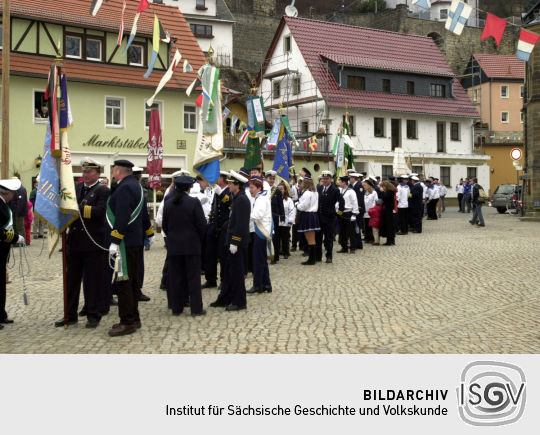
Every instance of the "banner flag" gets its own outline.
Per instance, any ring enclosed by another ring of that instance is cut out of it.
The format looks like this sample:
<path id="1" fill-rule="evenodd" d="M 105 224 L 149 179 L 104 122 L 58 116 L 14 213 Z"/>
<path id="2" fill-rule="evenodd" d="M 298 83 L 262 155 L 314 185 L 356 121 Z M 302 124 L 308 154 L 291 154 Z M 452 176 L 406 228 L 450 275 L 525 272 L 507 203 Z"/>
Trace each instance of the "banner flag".
<path id="1" fill-rule="evenodd" d="M 267 143 L 267 148 L 270 149 L 277 145 L 277 144 L 280 140 L 282 128 L 281 130 L 282 124 L 281 119 L 277 119 L 274 121 L 274 125 L 272 130 L 268 138 Z"/>
<path id="2" fill-rule="evenodd" d="M 149 132 L 149 138 L 147 162 L 148 184 L 150 188 L 156 190 L 161 188 L 161 184 L 163 160 L 163 154 L 162 135 L 159 111 L 157 108 L 151 109 L 151 114 Z"/>
<path id="3" fill-rule="evenodd" d="M 262 97 L 249 97 L 247 101 L 248 123 L 248 129 L 255 131 L 256 135 L 260 137 L 264 136 L 265 130 L 265 124 L 264 105 Z"/>
<path id="4" fill-rule="evenodd" d="M 158 55 L 160 47 L 160 40 L 161 32 L 160 34 L 161 25 L 157 16 L 158 15 L 154 15 L 153 37 L 152 48 L 152 56 L 150 61 L 146 73 L 142 76 L 147 79 L 151 74 L 154 68 Z"/>
<path id="5" fill-rule="evenodd" d="M 537 42 L 540 37 L 537 35 L 531 33 L 524 30 L 521 30 L 516 54 L 519 59 L 526 62 L 528 61 L 533 50 Z"/>
<path id="6" fill-rule="evenodd" d="M 191 72 L 193 71 L 193 67 L 191 65 L 186 58 L 184 61 L 183 68 L 183 72 L 186 73 Z"/>
<path id="7" fill-rule="evenodd" d="M 224 110 L 223 109 L 222 120 L 224 121 L 226 120 L 230 113 L 230 108 L 229 110 L 226 106 Z"/>
<path id="8" fill-rule="evenodd" d="M 123 53 L 122 52 L 122 56 L 125 56 L 136 35 L 137 31 L 137 24 L 141 13 L 150 7 L 150 6 L 147 0 L 140 0 L 140 2 L 133 22 L 132 27 L 128 41 Z"/>
<path id="9" fill-rule="evenodd" d="M 412 0 L 412 5 L 413 5 L 426 9 L 430 9 L 431 7 L 431 0 Z"/>
<path id="10" fill-rule="evenodd" d="M 250 131 L 246 129 L 247 130 L 244 130 L 239 139 L 240 142 L 244 145 L 246 145 L 248 141 L 249 136 L 251 132 Z"/>
<path id="11" fill-rule="evenodd" d="M 120 46 L 123 38 L 124 26 L 124 16 L 127 3 L 127 0 L 123 0 L 123 4 L 122 8 L 120 24 L 119 33 L 117 41 L 117 45 Z"/>
<path id="12" fill-rule="evenodd" d="M 290 125 L 290 123 L 287 115 L 282 115 L 281 120 L 288 132 L 289 138 L 290 136 L 291 141 L 297 144 L 297 140 L 295 137 Z"/>
<path id="13" fill-rule="evenodd" d="M 483 40 L 492 37 L 494 38 L 498 46 L 499 46 L 505 30 L 507 23 L 507 21 L 489 13 L 487 15 L 485 26 L 480 39 Z"/>
<path id="14" fill-rule="evenodd" d="M 451 6 L 448 12 L 448 17 L 446 21 L 445 28 L 458 35 L 461 35 L 464 27 L 472 11 L 472 7 L 460 0 L 452 0 Z"/>
<path id="15" fill-rule="evenodd" d="M 163 76 L 158 85 L 155 92 L 151 98 L 147 102 L 147 106 L 152 106 L 154 100 L 157 95 L 170 80 L 172 77 L 181 59 L 181 55 L 179 51 L 180 50 L 176 50 L 175 54 L 167 71 Z"/>
<path id="16" fill-rule="evenodd" d="M 288 133 L 284 125 L 279 121 L 279 131 L 278 133 L 279 137 L 275 156 L 274 160 L 273 169 L 276 173 L 276 177 L 279 181 L 275 184 L 278 184 L 283 181 L 289 190 L 290 173 L 289 160 L 289 149 L 288 147 L 290 140 Z"/>
<path id="17" fill-rule="evenodd" d="M 255 167 L 262 167 L 261 150 L 261 146 L 260 139 L 253 131 L 249 131 L 247 142 L 244 166 L 246 168 L 249 170 Z"/>
<path id="18" fill-rule="evenodd" d="M 91 8 L 90 9 L 90 13 L 92 16 L 96 16 L 98 12 L 102 5 L 103 1 L 104 0 L 92 0 Z"/>
<path id="19" fill-rule="evenodd" d="M 239 119 L 238 118 L 236 115 L 232 115 L 230 127 L 230 135 L 233 136 L 234 136 L 238 122 Z"/>

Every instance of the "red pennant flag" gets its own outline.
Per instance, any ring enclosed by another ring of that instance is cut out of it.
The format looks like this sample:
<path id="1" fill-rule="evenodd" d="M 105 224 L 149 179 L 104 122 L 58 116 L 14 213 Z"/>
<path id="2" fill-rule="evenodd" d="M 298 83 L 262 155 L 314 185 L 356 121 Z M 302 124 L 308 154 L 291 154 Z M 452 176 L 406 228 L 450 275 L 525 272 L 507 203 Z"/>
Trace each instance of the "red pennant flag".
<path id="1" fill-rule="evenodd" d="M 488 13 L 485 25 L 483 32 L 481 36 L 481 40 L 488 39 L 486 38 L 493 37 L 498 45 L 499 46 L 505 30 L 507 23 L 507 21 L 494 15 Z"/>
<path id="2" fill-rule="evenodd" d="M 140 0 L 139 7 L 138 5 L 137 13 L 140 13 L 144 11 L 150 7 L 149 2 L 146 0 Z"/>
<path id="3" fill-rule="evenodd" d="M 203 101 L 203 94 L 202 94 L 197 98 L 196 103 L 198 107 L 202 107 Z"/>

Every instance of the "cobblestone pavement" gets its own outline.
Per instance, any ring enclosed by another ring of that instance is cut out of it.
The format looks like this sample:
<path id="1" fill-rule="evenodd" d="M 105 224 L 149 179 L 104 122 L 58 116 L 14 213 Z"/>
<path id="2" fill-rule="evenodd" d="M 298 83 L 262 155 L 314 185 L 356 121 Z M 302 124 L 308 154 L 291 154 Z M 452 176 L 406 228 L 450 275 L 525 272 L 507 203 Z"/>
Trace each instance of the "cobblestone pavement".
<path id="1" fill-rule="evenodd" d="M 136 333 L 127 337 L 109 338 L 106 331 L 117 321 L 117 308 L 113 308 L 96 330 L 84 329 L 85 319 L 67 329 L 53 327 L 53 322 L 62 316 L 62 295 L 61 258 L 58 252 L 48 261 L 45 252 L 38 258 L 42 241 L 29 247 L 31 274 L 26 279 L 30 305 L 23 305 L 22 280 L 16 267 L 9 272 L 13 282 L 8 285 L 7 312 L 16 322 L 0 330 L 0 353 L 540 353 L 540 288 L 539 271 L 540 223 L 522 222 L 514 216 L 497 214 L 491 209 L 486 210 L 486 228 L 473 227 L 466 222 L 470 217 L 452 209 L 440 221 L 424 221 L 424 233 L 397 237 L 396 247 L 367 247 L 355 254 L 334 254 L 334 263 L 307 267 L 299 265 L 303 260 L 299 253 L 270 268 L 274 293 L 248 297 L 248 311 L 233 313 L 207 307 L 217 296 L 217 289 L 204 290 L 203 296 L 208 315 L 192 319 L 187 308 L 182 316 L 172 317 L 166 307 L 165 292 L 159 290 L 159 279 L 165 254 L 161 237 L 146 255 L 146 276 L 144 290 L 153 300 L 140 304 L 143 327 Z M 18 262 L 19 252 L 15 249 L 14 256 Z M 250 288 L 251 276 L 245 284 Z"/>

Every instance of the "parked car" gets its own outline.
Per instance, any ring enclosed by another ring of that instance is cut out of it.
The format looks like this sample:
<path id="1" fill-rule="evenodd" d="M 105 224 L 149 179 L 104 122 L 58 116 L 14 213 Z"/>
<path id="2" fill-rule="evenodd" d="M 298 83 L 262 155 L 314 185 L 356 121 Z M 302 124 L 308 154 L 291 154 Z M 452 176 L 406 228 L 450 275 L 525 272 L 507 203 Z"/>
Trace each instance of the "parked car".
<path id="1" fill-rule="evenodd" d="M 502 184 L 497 187 L 494 192 L 491 199 L 491 206 L 497 209 L 500 214 L 505 213 L 507 210 L 518 209 L 520 208 L 521 196 L 521 186 L 514 184 Z"/>

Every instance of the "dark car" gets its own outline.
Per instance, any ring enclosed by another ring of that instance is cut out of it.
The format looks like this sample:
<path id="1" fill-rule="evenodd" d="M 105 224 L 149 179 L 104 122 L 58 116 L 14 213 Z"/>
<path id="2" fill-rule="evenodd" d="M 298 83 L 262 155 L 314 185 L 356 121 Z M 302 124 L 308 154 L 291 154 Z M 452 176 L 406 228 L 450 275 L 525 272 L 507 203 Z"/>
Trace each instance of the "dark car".
<path id="1" fill-rule="evenodd" d="M 497 187 L 492 195 L 491 204 L 492 207 L 496 208 L 499 213 L 504 213 L 508 210 L 515 209 L 519 208 L 521 197 L 521 186 L 514 184 L 502 184 Z"/>

